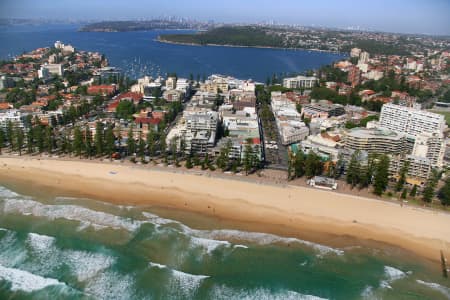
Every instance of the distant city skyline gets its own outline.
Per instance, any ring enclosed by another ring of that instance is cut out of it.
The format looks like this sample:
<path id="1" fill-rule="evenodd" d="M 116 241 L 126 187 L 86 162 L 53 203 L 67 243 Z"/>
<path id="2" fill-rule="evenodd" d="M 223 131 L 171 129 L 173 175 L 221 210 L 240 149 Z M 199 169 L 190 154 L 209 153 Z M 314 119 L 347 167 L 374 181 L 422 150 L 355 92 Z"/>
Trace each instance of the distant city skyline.
<path id="1" fill-rule="evenodd" d="M 381 0 L 368 3 L 345 0 L 338 1 L 326 0 L 319 0 L 312 2 L 293 0 L 270 1 L 266 0 L 251 0 L 247 1 L 231 0 L 223 2 L 214 2 L 203 0 L 186 1 L 174 0 L 167 2 L 148 0 L 130 0 L 126 1 L 104 0 L 77 1 L 73 0 L 2 0 L 0 4 L 0 18 L 31 18 L 77 20 L 122 20 L 143 18 L 148 19 L 169 16 L 174 16 L 202 21 L 255 23 L 260 22 L 273 22 L 279 24 L 292 24 L 308 26 L 317 26 L 373 30 L 393 32 L 444 35 L 450 35 L 450 0 L 432 0 L 428 1 L 412 0 Z"/>

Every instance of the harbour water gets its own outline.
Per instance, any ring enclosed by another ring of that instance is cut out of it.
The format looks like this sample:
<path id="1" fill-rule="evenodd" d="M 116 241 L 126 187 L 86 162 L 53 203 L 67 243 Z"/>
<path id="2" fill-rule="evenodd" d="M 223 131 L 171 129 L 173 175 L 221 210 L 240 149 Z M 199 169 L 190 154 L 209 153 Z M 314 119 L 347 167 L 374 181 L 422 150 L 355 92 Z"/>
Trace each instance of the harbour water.
<path id="1" fill-rule="evenodd" d="M 30 190 L 22 184 L 4 184 L 0 188 L 0 299 L 450 299 L 450 282 L 440 277 L 439 266 L 385 247 L 368 247 L 355 241 L 344 247 L 332 247 L 298 239 L 229 227 L 212 218 L 150 207 L 119 206 L 96 200 L 65 196 L 42 190 Z"/>
<path id="2" fill-rule="evenodd" d="M 168 72 L 175 72 L 180 76 L 187 77 L 191 74 L 202 77 L 215 73 L 228 75 L 243 79 L 252 79 L 264 82 L 269 75 L 283 73 L 294 73 L 316 68 L 340 59 L 343 55 L 333 53 L 297 50 L 268 49 L 221 47 L 206 47 L 176 45 L 157 42 L 156 38 L 163 33 L 179 33 L 179 31 L 165 31 L 161 30 L 149 31 L 109 33 L 105 32 L 78 32 L 79 25 L 50 25 L 30 26 L 0 26 L 0 59 L 5 59 L 41 47 L 51 47 L 56 40 L 71 44 L 80 50 L 97 51 L 106 55 L 111 65 L 122 68 L 128 76 L 135 78 L 145 75 L 164 75 Z"/>

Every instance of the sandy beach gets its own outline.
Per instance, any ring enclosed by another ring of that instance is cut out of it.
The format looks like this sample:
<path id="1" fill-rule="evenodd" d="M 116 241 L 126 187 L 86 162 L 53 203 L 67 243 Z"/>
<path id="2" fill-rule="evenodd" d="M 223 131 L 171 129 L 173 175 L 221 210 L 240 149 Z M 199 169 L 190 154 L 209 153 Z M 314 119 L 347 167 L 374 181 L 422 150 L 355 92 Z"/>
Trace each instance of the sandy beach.
<path id="1" fill-rule="evenodd" d="M 112 162 L 103 163 L 80 160 L 59 160 L 34 157 L 12 158 L 0 157 L 0 183 L 11 179 L 54 188 L 58 190 L 120 204 L 158 206 L 191 211 L 230 220 L 249 222 L 259 225 L 262 231 L 272 227 L 279 234 L 305 236 L 315 241 L 324 242 L 323 236 L 346 236 L 365 240 L 385 243 L 405 249 L 435 262 L 440 261 L 439 251 L 443 250 L 448 258 L 450 254 L 450 214 L 411 206 L 403 206 L 393 203 L 303 187 L 267 185 L 254 182 L 215 178 L 205 175 L 183 174 L 167 171 L 156 170 L 149 166 L 142 167 Z"/>

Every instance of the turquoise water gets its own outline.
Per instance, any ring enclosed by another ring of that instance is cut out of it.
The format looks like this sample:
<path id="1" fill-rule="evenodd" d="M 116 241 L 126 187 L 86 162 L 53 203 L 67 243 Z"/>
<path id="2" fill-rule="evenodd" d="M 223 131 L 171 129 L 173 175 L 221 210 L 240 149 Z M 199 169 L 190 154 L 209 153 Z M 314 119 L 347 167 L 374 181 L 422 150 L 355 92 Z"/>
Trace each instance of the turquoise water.
<path id="1" fill-rule="evenodd" d="M 399 254 L 394 251 L 381 248 L 370 248 L 355 244 L 340 248 L 334 248 L 297 239 L 215 226 L 214 220 L 202 221 L 202 226 L 166 217 L 171 211 L 166 211 L 163 218 L 161 211 L 127 206 L 119 206 L 88 199 L 50 196 L 41 191 L 33 192 L 34 196 L 23 195 L 23 189 L 0 187 L 0 299 L 450 299 L 450 282 L 439 277 L 439 268 L 421 263 L 419 259 L 399 259 Z"/>
<path id="2" fill-rule="evenodd" d="M 188 77 L 191 73 L 196 77 L 216 73 L 234 76 L 243 79 L 250 78 L 264 82 L 268 76 L 273 74 L 298 72 L 318 68 L 323 65 L 331 63 L 344 57 L 338 54 L 321 52 L 271 49 L 184 46 L 160 43 L 154 40 L 162 33 L 179 33 L 188 31 L 164 31 L 158 30 L 150 31 L 109 33 L 101 32 L 77 32 L 78 25 L 42 25 L 40 26 L 0 26 L 0 59 L 5 59 L 13 55 L 18 55 L 25 51 L 30 51 L 39 47 L 51 47 L 57 39 L 72 44 L 78 49 L 90 51 L 98 51 L 105 54 L 112 66 L 121 67 L 128 76 L 136 78 L 145 75 L 161 75 L 165 76 L 167 72 L 177 72 L 178 76 Z"/>

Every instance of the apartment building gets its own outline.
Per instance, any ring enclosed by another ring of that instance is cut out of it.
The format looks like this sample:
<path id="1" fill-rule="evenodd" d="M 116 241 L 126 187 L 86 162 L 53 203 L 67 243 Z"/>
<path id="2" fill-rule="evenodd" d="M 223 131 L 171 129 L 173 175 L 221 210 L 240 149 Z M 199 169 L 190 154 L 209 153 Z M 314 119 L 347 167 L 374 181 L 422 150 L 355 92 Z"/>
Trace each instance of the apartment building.
<path id="1" fill-rule="evenodd" d="M 20 111 L 16 109 L 10 109 L 0 113 L 0 128 L 4 129 L 4 131 L 7 127 L 9 122 L 11 122 L 14 127 L 19 127 L 23 128 L 24 127 L 23 118 L 24 117 Z"/>
<path id="2" fill-rule="evenodd" d="M 319 80 L 315 77 L 311 76 L 312 77 L 302 76 L 296 76 L 298 77 L 286 78 L 283 81 L 283 85 L 285 88 L 302 89 L 300 88 L 310 89 L 315 86 L 315 85 L 318 81 Z"/>
<path id="3" fill-rule="evenodd" d="M 413 148 L 412 155 L 415 156 L 429 159 L 433 166 L 442 167 L 445 153 L 445 146 L 443 134 L 440 132 L 436 132 L 434 133 L 423 133 L 417 136 L 415 140 L 414 146 Z"/>
<path id="4" fill-rule="evenodd" d="M 347 133 L 344 137 L 344 147 L 353 150 L 365 151 L 369 153 L 388 154 L 397 154 L 406 153 L 407 149 L 407 140 L 406 135 L 389 130 L 372 129 L 358 128 L 354 128 Z"/>
<path id="5" fill-rule="evenodd" d="M 51 75 L 54 75 L 63 76 L 64 72 L 63 67 L 61 64 L 43 64 L 45 65 L 41 65 L 41 67 L 38 71 L 38 78 L 43 79 L 45 80 L 50 78 Z"/>
<path id="6" fill-rule="evenodd" d="M 302 106 L 302 115 L 307 118 L 313 119 L 314 118 L 327 118 L 336 116 L 340 116 L 345 114 L 345 109 L 343 105 L 337 104 L 329 104 L 328 101 L 320 101 L 317 103 L 313 103 Z"/>
<path id="7" fill-rule="evenodd" d="M 393 131 L 405 133 L 413 138 L 414 138 L 423 133 L 429 133 L 442 132 L 446 127 L 444 116 L 437 114 L 413 108 L 406 107 L 393 104 L 385 104 L 382 108 L 379 123 L 380 127 L 389 129 Z"/>

